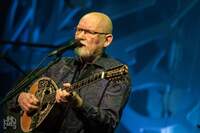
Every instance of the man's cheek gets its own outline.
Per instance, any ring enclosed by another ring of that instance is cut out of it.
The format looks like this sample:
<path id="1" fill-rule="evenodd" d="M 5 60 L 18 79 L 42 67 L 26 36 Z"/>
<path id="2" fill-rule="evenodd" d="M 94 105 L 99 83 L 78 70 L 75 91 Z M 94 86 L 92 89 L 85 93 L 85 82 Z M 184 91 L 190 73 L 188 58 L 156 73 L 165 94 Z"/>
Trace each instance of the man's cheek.
<path id="1" fill-rule="evenodd" d="M 100 42 L 100 40 L 96 40 L 95 43 L 97 46 Z"/>

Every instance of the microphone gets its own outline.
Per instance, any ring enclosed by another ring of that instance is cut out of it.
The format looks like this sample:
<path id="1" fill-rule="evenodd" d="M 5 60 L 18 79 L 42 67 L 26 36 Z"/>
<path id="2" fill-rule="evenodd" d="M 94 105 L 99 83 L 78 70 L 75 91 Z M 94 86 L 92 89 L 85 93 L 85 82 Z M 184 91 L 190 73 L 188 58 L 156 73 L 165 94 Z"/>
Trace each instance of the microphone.
<path id="1" fill-rule="evenodd" d="M 60 55 L 61 55 L 67 50 L 71 50 L 79 46 L 81 46 L 81 42 L 80 44 L 79 40 L 70 40 L 67 44 L 67 45 L 59 47 L 58 49 L 51 51 L 53 52 L 48 53 L 48 57 L 54 56 L 57 55 L 55 56 Z"/>

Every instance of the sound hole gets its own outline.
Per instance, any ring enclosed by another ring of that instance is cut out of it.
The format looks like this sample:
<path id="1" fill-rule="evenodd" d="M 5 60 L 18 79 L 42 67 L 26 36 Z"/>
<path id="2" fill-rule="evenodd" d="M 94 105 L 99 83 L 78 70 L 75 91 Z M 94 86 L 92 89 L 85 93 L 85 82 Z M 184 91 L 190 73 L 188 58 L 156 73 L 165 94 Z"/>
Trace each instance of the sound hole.
<path id="1" fill-rule="evenodd" d="M 47 95 L 51 92 L 49 90 L 45 90 L 45 95 Z"/>

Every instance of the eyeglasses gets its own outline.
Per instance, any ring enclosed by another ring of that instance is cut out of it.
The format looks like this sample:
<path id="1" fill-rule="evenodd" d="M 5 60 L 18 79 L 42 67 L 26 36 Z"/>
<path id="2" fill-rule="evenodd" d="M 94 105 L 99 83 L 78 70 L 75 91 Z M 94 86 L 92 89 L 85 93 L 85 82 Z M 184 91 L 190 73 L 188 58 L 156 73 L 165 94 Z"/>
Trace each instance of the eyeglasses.
<path id="1" fill-rule="evenodd" d="M 89 34 L 93 35 L 100 34 L 106 34 L 104 35 L 109 34 L 111 33 L 109 33 L 97 32 L 86 29 L 79 28 L 75 28 L 76 33 L 79 34 L 80 34 L 83 30 L 84 34 Z"/>

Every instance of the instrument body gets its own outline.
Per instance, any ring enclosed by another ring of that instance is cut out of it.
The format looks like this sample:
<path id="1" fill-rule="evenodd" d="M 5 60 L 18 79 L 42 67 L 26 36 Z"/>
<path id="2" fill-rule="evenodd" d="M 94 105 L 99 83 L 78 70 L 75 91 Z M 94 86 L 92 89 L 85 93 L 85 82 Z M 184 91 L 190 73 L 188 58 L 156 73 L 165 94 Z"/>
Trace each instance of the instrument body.
<path id="1" fill-rule="evenodd" d="M 56 84 L 53 80 L 48 77 L 43 77 L 34 82 L 32 86 L 30 87 L 29 92 L 30 93 L 34 95 L 38 98 L 40 103 L 39 108 L 39 110 L 35 110 L 38 112 L 23 112 L 22 116 L 20 118 L 20 123 L 22 131 L 27 132 L 31 131 L 36 127 L 37 127 L 42 123 L 49 113 L 53 107 L 55 103 L 55 98 L 56 91 L 58 88 Z"/>

